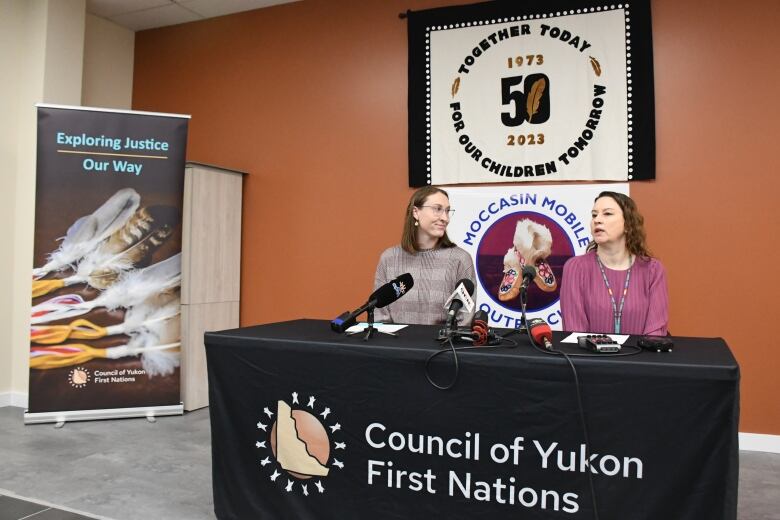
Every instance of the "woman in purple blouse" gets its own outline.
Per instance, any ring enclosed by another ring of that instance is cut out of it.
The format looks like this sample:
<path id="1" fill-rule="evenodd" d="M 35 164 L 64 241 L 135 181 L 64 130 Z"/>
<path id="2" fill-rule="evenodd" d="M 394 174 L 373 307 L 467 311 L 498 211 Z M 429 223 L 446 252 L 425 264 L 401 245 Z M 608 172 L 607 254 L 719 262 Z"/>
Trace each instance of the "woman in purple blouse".
<path id="1" fill-rule="evenodd" d="M 596 198 L 591 215 L 591 227 L 592 239 L 584 255 L 571 258 L 565 263 L 561 283 L 561 308 L 564 330 L 582 332 L 645 335 L 666 335 L 668 324 L 668 297 L 665 271 L 661 263 L 647 249 L 642 217 L 632 199 L 621 193 L 604 191 Z"/>

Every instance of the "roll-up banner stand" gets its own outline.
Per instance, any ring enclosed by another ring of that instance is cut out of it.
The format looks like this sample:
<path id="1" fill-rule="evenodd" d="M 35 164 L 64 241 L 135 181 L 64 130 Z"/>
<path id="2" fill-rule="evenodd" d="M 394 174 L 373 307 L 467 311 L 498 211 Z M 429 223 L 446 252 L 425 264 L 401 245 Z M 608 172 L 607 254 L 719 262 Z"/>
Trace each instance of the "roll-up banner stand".
<path id="1" fill-rule="evenodd" d="M 184 168 L 189 116 L 184 115 L 38 104 L 36 200 L 30 344 L 29 408 L 25 413 L 25 423 L 34 423 L 183 414 L 180 396 L 180 299 Z"/>

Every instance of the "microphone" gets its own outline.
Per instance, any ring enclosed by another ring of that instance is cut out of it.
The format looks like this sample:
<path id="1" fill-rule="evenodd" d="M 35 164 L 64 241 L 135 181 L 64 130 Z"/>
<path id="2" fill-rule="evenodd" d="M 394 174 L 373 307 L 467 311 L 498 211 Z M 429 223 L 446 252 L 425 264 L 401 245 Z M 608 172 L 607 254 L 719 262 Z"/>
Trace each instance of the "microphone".
<path id="1" fill-rule="evenodd" d="M 401 275 L 380 287 L 369 296 L 369 300 L 365 305 L 363 311 L 370 307 L 378 308 L 382 308 L 396 301 L 408 292 L 414 285 L 413 277 L 409 272 Z"/>
<path id="2" fill-rule="evenodd" d="M 537 272 L 536 268 L 530 265 L 525 265 L 522 270 L 522 279 L 520 291 L 526 291 L 531 282 L 536 276 Z"/>
<path id="3" fill-rule="evenodd" d="M 534 318 L 529 321 L 527 325 L 528 333 L 534 344 L 547 350 L 552 350 L 553 347 L 552 342 L 552 331 L 547 322 L 540 318 Z"/>
<path id="4" fill-rule="evenodd" d="M 460 310 L 465 304 L 470 313 L 474 306 L 474 302 L 471 296 L 474 292 L 474 283 L 469 279 L 465 278 L 458 281 L 455 290 L 449 299 L 449 306 L 445 326 L 445 330 L 451 330 L 456 316 Z"/>
<path id="5" fill-rule="evenodd" d="M 342 333 L 348 328 L 356 323 L 358 316 L 364 312 L 376 308 L 382 308 L 392 303 L 400 298 L 408 292 L 414 285 L 414 281 L 411 274 L 405 273 L 376 289 L 369 297 L 367 302 L 351 313 L 347 311 L 331 321 L 331 329 L 336 332 Z"/>
<path id="6" fill-rule="evenodd" d="M 488 344 L 489 335 L 488 316 L 486 311 L 482 310 L 478 310 L 475 314 L 473 318 L 471 327 L 473 339 L 473 345 L 478 346 L 482 346 Z"/>

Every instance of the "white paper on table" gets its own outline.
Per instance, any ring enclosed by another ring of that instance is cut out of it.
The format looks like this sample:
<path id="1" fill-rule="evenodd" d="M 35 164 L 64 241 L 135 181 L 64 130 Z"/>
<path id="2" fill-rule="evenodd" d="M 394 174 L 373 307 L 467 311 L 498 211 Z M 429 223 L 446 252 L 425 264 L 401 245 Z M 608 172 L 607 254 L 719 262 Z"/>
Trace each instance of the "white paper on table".
<path id="1" fill-rule="evenodd" d="M 373 323 L 374 327 L 380 332 L 387 333 L 394 333 L 408 326 L 409 325 L 397 324 L 393 324 Z M 348 328 L 345 332 L 351 333 L 355 333 L 363 331 L 367 328 L 368 324 L 366 323 L 359 323 Z"/>
<path id="2" fill-rule="evenodd" d="M 569 343 L 578 344 L 578 336 L 592 335 L 595 333 L 579 332 L 574 332 L 561 341 L 561 343 Z M 605 334 L 614 340 L 617 344 L 623 345 L 630 335 L 612 334 Z"/>

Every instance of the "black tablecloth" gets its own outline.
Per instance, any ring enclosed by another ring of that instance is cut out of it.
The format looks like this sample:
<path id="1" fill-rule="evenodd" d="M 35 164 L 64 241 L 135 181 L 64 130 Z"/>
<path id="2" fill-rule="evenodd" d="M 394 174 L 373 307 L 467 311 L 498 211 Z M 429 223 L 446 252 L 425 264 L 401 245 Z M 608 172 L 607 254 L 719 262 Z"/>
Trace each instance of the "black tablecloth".
<path id="1" fill-rule="evenodd" d="M 326 320 L 298 320 L 206 334 L 211 419 L 215 511 L 219 519 L 258 518 L 311 519 L 510 518 L 594 518 L 587 472 L 591 467 L 600 519 L 736 519 L 738 460 L 739 368 L 723 339 L 676 338 L 673 353 L 643 352 L 635 356 L 575 358 L 590 440 L 590 467 L 586 456 L 573 373 L 565 359 L 535 351 L 524 337 L 514 336 L 518 347 L 459 351 L 460 375 L 453 390 L 436 390 L 425 378 L 425 359 L 439 348 L 434 327 L 412 326 L 402 330 L 398 338 L 380 334 L 368 342 L 330 332 Z M 299 444 L 328 474 L 307 478 L 287 472 L 276 459 L 276 425 L 281 400 L 291 408 Z M 447 353 L 433 362 L 433 377 L 442 384 L 452 376 L 453 356 Z M 564 336 L 556 332 L 556 348 L 582 353 L 576 346 L 557 343 Z"/>

